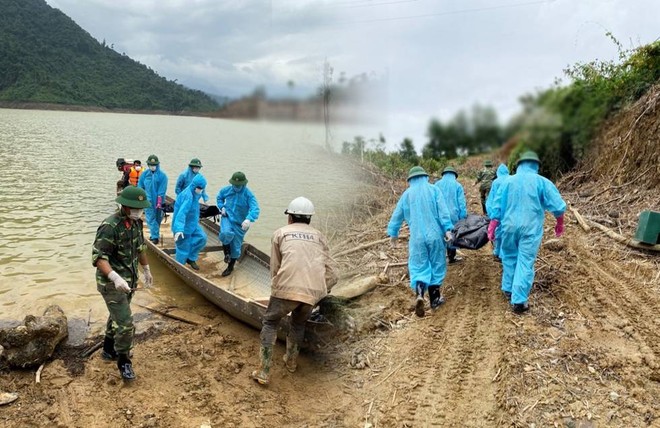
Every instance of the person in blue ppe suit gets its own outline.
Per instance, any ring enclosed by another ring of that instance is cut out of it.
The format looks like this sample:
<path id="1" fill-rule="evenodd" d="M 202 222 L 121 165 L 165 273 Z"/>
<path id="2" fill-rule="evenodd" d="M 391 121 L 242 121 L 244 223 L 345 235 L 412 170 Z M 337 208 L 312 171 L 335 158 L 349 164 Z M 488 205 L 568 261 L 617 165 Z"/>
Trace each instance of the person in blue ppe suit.
<path id="1" fill-rule="evenodd" d="M 501 163 L 496 170 L 496 178 L 491 185 L 491 189 L 486 200 L 486 209 L 488 214 L 492 219 L 491 214 L 495 198 L 502 184 L 509 176 L 509 170 L 505 164 Z M 500 256 L 501 238 L 500 240 L 501 228 L 500 224 L 495 230 L 493 245 L 494 245 L 493 254 L 498 261 L 501 261 Z"/>
<path id="2" fill-rule="evenodd" d="M 435 311 L 444 301 L 440 289 L 446 274 L 446 256 L 445 239 L 448 241 L 452 239 L 451 231 L 453 227 L 449 211 L 439 188 L 429 183 L 429 176 L 421 166 L 415 166 L 409 171 L 408 182 L 409 186 L 399 200 L 388 224 L 387 232 L 391 239 L 392 246 L 396 246 L 400 228 L 405 219 L 410 231 L 409 242 L 409 253 L 408 266 L 412 290 L 416 293 L 415 310 L 416 316 L 424 317 L 424 292 L 428 288 L 431 307 Z"/>
<path id="3" fill-rule="evenodd" d="M 159 244 L 160 232 L 160 226 L 163 216 L 163 211 L 162 206 L 165 201 L 165 197 L 168 183 L 168 177 L 160 168 L 160 163 L 157 155 L 150 155 L 147 160 L 148 170 L 143 172 L 140 176 L 138 182 L 138 187 L 144 189 L 151 206 L 145 209 L 146 220 L 149 228 L 150 237 L 150 241 L 155 244 Z"/>
<path id="4" fill-rule="evenodd" d="M 200 173 L 200 170 L 202 166 L 201 162 L 198 158 L 193 158 L 189 163 L 188 168 L 180 174 L 177 180 L 175 187 L 175 192 L 177 196 L 185 189 L 189 186 L 195 176 Z M 200 194 L 204 202 L 207 202 L 209 198 L 205 190 Z"/>
<path id="5" fill-rule="evenodd" d="M 229 181 L 230 185 L 221 189 L 217 196 L 217 206 L 221 215 L 221 227 L 219 238 L 223 246 L 224 260 L 228 265 L 221 275 L 226 277 L 232 273 L 236 260 L 240 257 L 242 244 L 246 233 L 250 227 L 259 217 L 260 209 L 256 198 L 250 189 L 246 187 L 248 181 L 244 173 L 239 171 L 234 173 Z"/>
<path id="6" fill-rule="evenodd" d="M 458 221 L 467 217 L 467 207 L 463 186 L 457 181 L 458 173 L 453 167 L 449 166 L 442 171 L 442 178 L 434 184 L 441 190 L 450 214 L 450 218 L 453 224 L 456 224 Z M 463 260 L 456 256 L 456 247 L 448 246 L 447 251 L 448 259 L 450 264 Z"/>
<path id="7" fill-rule="evenodd" d="M 558 238 L 563 234 L 566 205 L 555 185 L 549 180 L 538 174 L 540 162 L 536 153 L 529 151 L 522 154 L 517 163 L 516 173 L 503 182 L 493 203 L 491 213 L 491 219 L 488 229 L 488 237 L 493 241 L 496 227 L 501 223 L 501 241 L 500 255 L 503 265 L 502 289 L 513 305 L 513 311 L 518 314 L 524 313 L 529 309 L 528 298 L 533 283 L 535 271 L 534 266 L 543 235 L 544 211 L 550 211 L 556 219 L 555 234 Z"/>
<path id="8" fill-rule="evenodd" d="M 173 233 L 176 249 L 176 261 L 182 264 L 188 264 L 193 270 L 200 270 L 197 262 L 200 251 L 206 246 L 207 238 L 199 223 L 200 214 L 199 205 L 199 199 L 206 187 L 207 183 L 206 179 L 200 174 L 196 174 L 190 185 L 179 194 L 174 209 L 172 224 L 171 228 Z"/>

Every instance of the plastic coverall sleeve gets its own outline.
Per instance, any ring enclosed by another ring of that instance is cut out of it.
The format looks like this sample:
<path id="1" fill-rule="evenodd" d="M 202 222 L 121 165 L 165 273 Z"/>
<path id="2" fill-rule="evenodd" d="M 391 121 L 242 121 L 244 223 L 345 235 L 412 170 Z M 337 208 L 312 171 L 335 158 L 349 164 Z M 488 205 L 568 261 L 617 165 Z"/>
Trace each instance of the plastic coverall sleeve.
<path id="1" fill-rule="evenodd" d="M 192 206 L 192 199 L 188 195 L 184 195 L 177 199 L 176 208 L 176 212 L 173 217 L 172 224 L 172 232 L 175 233 L 180 232 L 184 232 L 184 230 L 188 213 Z"/>
<path id="2" fill-rule="evenodd" d="M 175 194 L 178 195 L 187 187 L 186 182 L 187 184 L 187 171 L 181 174 L 180 174 L 176 182 L 175 189 Z"/>
<path id="3" fill-rule="evenodd" d="M 220 212 L 225 205 L 226 195 L 226 193 L 222 191 L 226 189 L 225 188 L 221 188 L 218 193 L 216 197 L 216 204 Z"/>
<path id="4" fill-rule="evenodd" d="M 543 182 L 543 195 L 544 209 L 552 213 L 555 218 L 563 215 L 566 210 L 566 203 L 562 198 L 556 186 L 549 180 L 544 177 L 541 177 Z"/>
<path id="5" fill-rule="evenodd" d="M 157 193 L 157 196 L 160 196 L 164 203 L 167 190 L 168 182 L 168 178 L 166 174 L 164 172 L 160 171 L 161 178 L 160 176 L 158 182 L 158 184 L 156 189 Z"/>
<path id="6" fill-rule="evenodd" d="M 436 201 L 438 212 L 438 220 L 443 230 L 441 234 L 444 235 L 447 231 L 451 231 L 453 228 L 453 224 L 451 220 L 451 216 L 447 206 L 444 200 L 442 192 L 437 191 L 436 198 L 435 203 Z"/>
<path id="7" fill-rule="evenodd" d="M 404 206 L 406 197 L 405 192 L 398 202 L 392 215 L 388 225 L 387 232 L 388 236 L 397 238 L 399 235 L 399 231 L 402 225 L 405 218 L 404 211 Z"/>
<path id="8" fill-rule="evenodd" d="M 467 207 L 466 200 L 463 187 L 459 184 L 457 188 L 458 209 L 459 211 L 459 220 L 467 217 Z"/>
<path id="9" fill-rule="evenodd" d="M 253 192 L 246 188 L 245 191 L 248 192 L 247 195 L 248 201 L 249 211 L 246 217 L 246 219 L 252 222 L 256 221 L 259 217 L 260 212 L 260 208 L 257 200 Z"/>

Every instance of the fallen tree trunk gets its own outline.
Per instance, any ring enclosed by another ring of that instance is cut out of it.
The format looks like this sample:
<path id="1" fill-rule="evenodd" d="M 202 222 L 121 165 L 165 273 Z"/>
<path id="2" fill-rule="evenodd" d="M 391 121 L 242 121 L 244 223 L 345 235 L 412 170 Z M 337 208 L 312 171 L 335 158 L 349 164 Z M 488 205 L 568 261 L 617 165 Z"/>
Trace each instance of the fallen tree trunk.
<path id="1" fill-rule="evenodd" d="M 378 240 L 367 243 L 354 248 L 342 251 L 333 255 L 334 258 L 347 255 L 377 245 L 388 242 L 390 241 L 390 237 Z M 408 236 L 400 236 L 399 239 L 404 239 L 408 238 Z"/>
<path id="2" fill-rule="evenodd" d="M 634 240 L 625 237 L 617 233 L 610 229 L 605 226 L 593 221 L 590 221 L 591 224 L 602 231 L 608 236 L 617 241 L 632 248 L 656 252 L 660 252 L 660 244 L 652 245 L 646 245 Z"/>
<path id="3" fill-rule="evenodd" d="M 574 208 L 569 203 L 569 208 L 573 214 L 579 224 L 585 232 L 589 232 L 590 231 L 590 227 L 580 213 Z"/>

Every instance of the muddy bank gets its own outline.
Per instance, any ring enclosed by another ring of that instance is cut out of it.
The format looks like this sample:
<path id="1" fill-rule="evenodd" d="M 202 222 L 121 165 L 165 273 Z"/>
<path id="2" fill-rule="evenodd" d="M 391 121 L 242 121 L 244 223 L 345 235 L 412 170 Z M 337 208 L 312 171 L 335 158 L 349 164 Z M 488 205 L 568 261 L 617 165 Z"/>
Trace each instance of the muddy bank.
<path id="1" fill-rule="evenodd" d="M 298 373 L 289 374 L 282 363 L 283 345 L 276 346 L 270 387 L 258 387 L 248 376 L 258 362 L 258 333 L 211 307 L 182 307 L 209 319 L 207 325 L 196 327 L 162 319 L 161 329 L 140 337 L 133 352 L 138 381 L 125 386 L 113 364 L 102 361 L 97 353 L 87 361 L 64 354 L 45 366 L 37 385 L 34 371 L 1 371 L 0 390 L 20 393 L 20 399 L 2 408 L 0 420 L 7 427 L 52 426 L 144 427 L 219 426 L 399 427 L 436 426 L 459 427 L 504 426 L 655 426 L 660 419 L 660 282 L 660 261 L 655 257 L 630 251 L 613 242 L 606 244 L 596 232 L 585 233 L 568 213 L 564 246 L 543 246 L 536 265 L 537 275 L 527 316 L 515 316 L 499 290 L 501 266 L 491 258 L 489 245 L 478 251 L 461 251 L 465 261 L 449 266 L 444 288 L 446 303 L 436 312 L 419 319 L 414 315 L 406 268 L 407 246 L 391 249 L 384 238 L 387 221 L 404 183 L 395 183 L 364 199 L 352 212 L 351 229 L 336 235 L 332 247 L 345 278 L 385 273 L 389 279 L 364 296 L 337 309 L 351 318 L 342 333 L 302 353 Z M 461 177 L 471 212 L 479 212 L 478 192 L 470 179 Z M 552 221 L 548 219 L 544 241 L 552 238 Z"/>

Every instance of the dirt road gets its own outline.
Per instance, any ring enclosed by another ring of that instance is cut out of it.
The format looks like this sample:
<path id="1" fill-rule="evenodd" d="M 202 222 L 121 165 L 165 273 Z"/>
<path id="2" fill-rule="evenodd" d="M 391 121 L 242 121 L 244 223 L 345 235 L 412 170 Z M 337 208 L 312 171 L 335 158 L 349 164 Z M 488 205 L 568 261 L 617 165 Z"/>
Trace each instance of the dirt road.
<path id="1" fill-rule="evenodd" d="M 19 392 L 19 401 L 0 409 L 0 425 L 10 427 L 50 426 L 101 427 L 301 426 L 316 427 L 463 427 L 520 426 L 627 427 L 660 426 L 660 263 L 657 258 L 632 252 L 592 232 L 586 235 L 569 217 L 564 249 L 554 252 L 542 247 L 536 266 L 537 274 L 528 315 L 514 316 L 499 289 L 501 266 L 490 256 L 490 247 L 464 253 L 464 262 L 449 266 L 444 291 L 446 302 L 437 312 L 415 317 L 405 267 L 387 268 L 390 281 L 347 307 L 355 326 L 333 343 L 303 353 L 298 372 L 292 375 L 283 369 L 281 343 L 276 350 L 272 384 L 267 388 L 259 387 L 247 376 L 257 364 L 258 333 L 210 307 L 186 308 L 209 318 L 208 327 L 196 327 L 171 323 L 136 345 L 134 359 L 138 380 L 128 387 L 120 381 L 116 368 L 96 355 L 83 365 L 57 360 L 44 367 L 41 384 L 34 384 L 34 371 L 3 371 L 0 376 L 0 390 Z M 406 248 L 391 249 L 383 244 L 346 257 L 343 263 L 362 269 L 363 274 L 383 271 L 385 264 L 406 261 Z M 371 218 L 356 234 L 362 242 L 382 238 L 389 213 L 387 209 Z M 476 195 L 469 183 L 465 185 L 472 211 L 477 211 Z M 550 238 L 552 221 L 548 221 L 546 239 Z"/>

